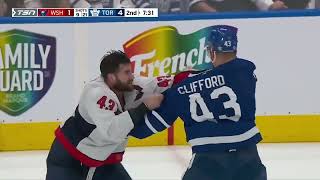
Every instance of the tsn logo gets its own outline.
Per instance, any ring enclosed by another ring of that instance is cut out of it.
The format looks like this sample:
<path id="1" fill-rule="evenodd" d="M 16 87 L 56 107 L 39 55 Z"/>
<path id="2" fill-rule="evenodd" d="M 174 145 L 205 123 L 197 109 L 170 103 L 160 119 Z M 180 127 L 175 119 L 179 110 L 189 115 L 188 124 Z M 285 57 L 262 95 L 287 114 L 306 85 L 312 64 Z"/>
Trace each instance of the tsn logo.
<path id="1" fill-rule="evenodd" d="M 12 11 L 12 17 L 24 17 L 37 16 L 37 9 L 29 9 L 17 8 L 13 8 Z"/>

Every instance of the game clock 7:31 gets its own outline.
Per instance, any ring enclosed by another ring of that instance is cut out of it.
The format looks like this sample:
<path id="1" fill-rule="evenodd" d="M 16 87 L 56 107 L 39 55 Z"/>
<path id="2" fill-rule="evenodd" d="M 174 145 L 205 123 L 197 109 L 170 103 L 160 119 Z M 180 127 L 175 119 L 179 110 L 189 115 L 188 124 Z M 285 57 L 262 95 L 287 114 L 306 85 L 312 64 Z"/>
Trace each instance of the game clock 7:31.
<path id="1" fill-rule="evenodd" d="M 148 10 L 150 9 L 146 10 L 141 11 L 143 12 L 143 16 L 153 16 L 154 14 L 153 10 Z"/>

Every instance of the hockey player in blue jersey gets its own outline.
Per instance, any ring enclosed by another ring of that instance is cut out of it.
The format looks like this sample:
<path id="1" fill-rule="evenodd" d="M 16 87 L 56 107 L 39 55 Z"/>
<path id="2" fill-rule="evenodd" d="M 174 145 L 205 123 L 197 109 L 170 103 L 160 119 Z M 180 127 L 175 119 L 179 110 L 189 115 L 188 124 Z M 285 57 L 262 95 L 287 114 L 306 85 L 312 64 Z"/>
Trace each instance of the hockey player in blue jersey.
<path id="1" fill-rule="evenodd" d="M 185 79 L 175 85 L 164 93 L 165 98 L 160 107 L 145 115 L 145 125 L 136 128 L 131 131 L 131 135 L 138 138 L 144 138 L 161 131 L 171 126 L 178 116 L 183 120 L 188 143 L 191 145 L 193 155 L 188 168 L 186 172 L 183 176 L 183 180 L 267 180 L 266 169 L 260 159 L 257 149 L 256 144 L 263 140 L 255 123 L 255 114 L 256 106 L 255 101 L 256 77 L 254 73 L 255 65 L 251 62 L 237 57 L 237 28 L 231 26 L 221 25 L 217 25 L 213 29 L 208 38 L 207 54 L 211 57 L 214 68 L 195 74 L 191 74 Z"/>

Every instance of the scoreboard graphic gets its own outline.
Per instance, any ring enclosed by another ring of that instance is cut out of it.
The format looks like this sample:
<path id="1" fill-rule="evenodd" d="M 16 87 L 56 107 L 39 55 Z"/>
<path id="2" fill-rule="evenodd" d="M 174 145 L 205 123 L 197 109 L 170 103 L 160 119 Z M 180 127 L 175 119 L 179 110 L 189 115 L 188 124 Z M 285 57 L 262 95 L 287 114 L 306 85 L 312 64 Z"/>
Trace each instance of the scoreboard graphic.
<path id="1" fill-rule="evenodd" d="M 158 17 L 158 9 L 156 8 L 27 8 L 12 8 L 12 17 L 89 17 L 87 18 L 94 17 Z"/>

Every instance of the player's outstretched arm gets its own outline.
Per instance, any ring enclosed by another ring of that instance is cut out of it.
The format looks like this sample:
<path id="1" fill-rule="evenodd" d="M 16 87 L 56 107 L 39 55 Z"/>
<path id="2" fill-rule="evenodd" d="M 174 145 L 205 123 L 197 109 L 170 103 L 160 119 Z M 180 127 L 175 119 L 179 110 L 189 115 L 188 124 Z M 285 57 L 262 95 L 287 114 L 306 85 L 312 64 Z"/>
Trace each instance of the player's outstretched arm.
<path id="1" fill-rule="evenodd" d="M 175 90 L 169 88 L 167 91 L 163 92 L 165 98 L 160 107 L 151 112 L 147 113 L 142 121 L 144 121 L 140 126 L 136 127 L 131 131 L 129 135 L 141 139 L 148 137 L 154 134 L 162 131 L 171 126 L 176 119 L 177 119 L 178 115 L 173 105 L 177 95 Z M 176 84 L 180 83 L 185 79 L 191 74 L 197 74 L 201 72 L 201 71 L 188 70 L 180 73 L 174 76 L 161 76 L 156 78 L 158 85 L 161 89 L 161 87 L 167 88 L 172 86 L 172 84 Z"/>
<path id="2" fill-rule="evenodd" d="M 170 101 L 173 99 L 170 96 L 171 91 L 169 90 L 164 93 L 165 98 L 160 107 L 152 111 L 147 113 L 142 120 L 143 122 L 138 126 L 133 129 L 129 134 L 131 136 L 141 139 L 148 137 L 154 134 L 162 131 L 171 126 L 177 118 L 177 115 L 170 104 L 172 104 Z"/>

